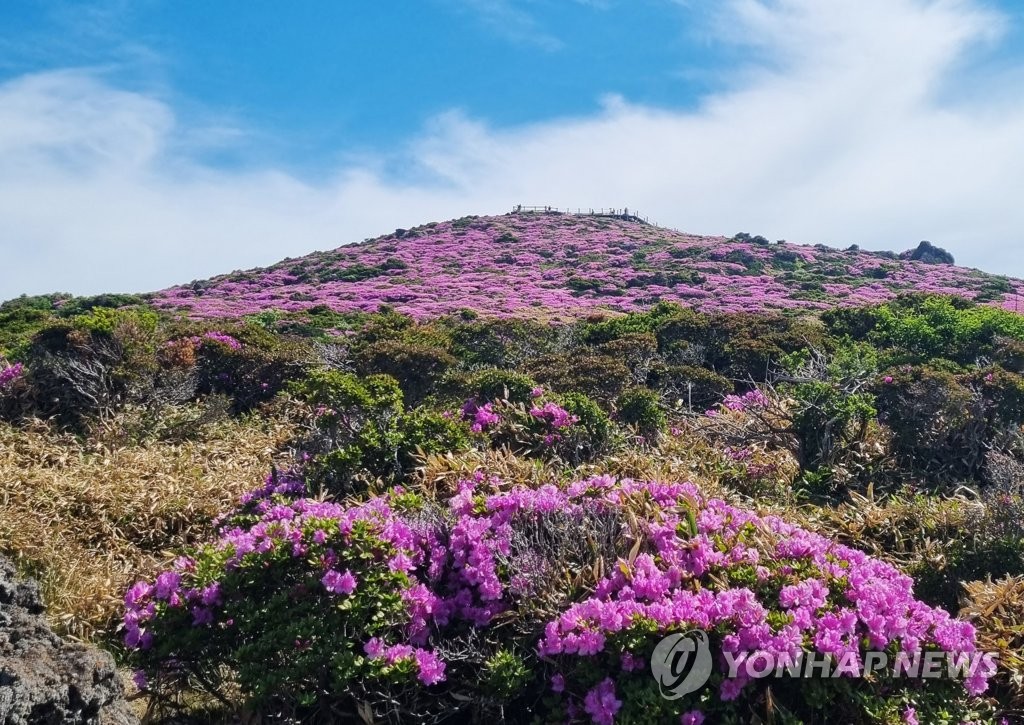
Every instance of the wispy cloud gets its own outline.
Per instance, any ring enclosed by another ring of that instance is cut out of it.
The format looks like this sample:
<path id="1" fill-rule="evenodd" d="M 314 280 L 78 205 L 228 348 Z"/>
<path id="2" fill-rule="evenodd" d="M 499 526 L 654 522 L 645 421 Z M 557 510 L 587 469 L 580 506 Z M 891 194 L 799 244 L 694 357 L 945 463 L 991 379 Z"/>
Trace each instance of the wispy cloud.
<path id="1" fill-rule="evenodd" d="M 492 31 L 512 42 L 532 45 L 548 51 L 560 50 L 564 46 L 563 41 L 543 28 L 531 13 L 513 0 L 453 0 L 456 7 L 472 13 Z M 581 3 L 588 0 L 576 0 Z"/>
<path id="2" fill-rule="evenodd" d="M 729 233 L 741 230 L 797 241 L 903 249 L 926 237 L 952 251 L 962 263 L 1024 276 L 1024 260 L 1019 253 L 1024 211 L 1017 198 L 1024 183 L 1024 100 L 1013 85 L 992 86 L 985 95 L 967 94 L 969 62 L 1005 33 L 1005 21 L 978 2 L 963 0 L 735 0 L 722 9 L 720 30 L 749 49 L 748 62 L 726 90 L 706 97 L 695 112 L 647 108 L 611 97 L 596 115 L 500 129 L 455 112 L 443 115 L 395 154 L 339 166 L 328 179 L 311 182 L 276 168 L 225 170 L 203 163 L 184 139 L 221 143 L 216 131 L 188 125 L 166 100 L 119 89 L 94 72 L 60 72 L 25 76 L 0 87 L 0 297 L 57 289 L 79 292 L 151 289 L 239 267 L 253 266 L 424 222 L 471 213 L 503 213 L 515 203 L 638 208 L 661 223 L 694 232 Z M 1003 72 L 1020 74 L 1024 64 L 1019 59 Z"/>

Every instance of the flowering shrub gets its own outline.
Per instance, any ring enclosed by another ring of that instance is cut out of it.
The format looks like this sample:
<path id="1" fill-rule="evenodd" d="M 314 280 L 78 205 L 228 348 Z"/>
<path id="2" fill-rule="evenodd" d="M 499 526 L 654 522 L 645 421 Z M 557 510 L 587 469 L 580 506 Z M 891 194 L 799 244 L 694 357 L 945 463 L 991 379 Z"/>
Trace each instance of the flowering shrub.
<path id="1" fill-rule="evenodd" d="M 0 419 L 18 419 L 29 407 L 28 394 L 24 364 L 16 363 L 12 365 L 5 365 L 0 361 Z"/>
<path id="2" fill-rule="evenodd" d="M 502 418 L 494 409 L 494 403 L 488 402 L 481 404 L 475 399 L 469 399 L 463 406 L 461 411 L 462 415 L 462 419 L 471 422 L 470 429 L 475 433 L 481 433 L 494 426 L 502 422 Z"/>
<path id="3" fill-rule="evenodd" d="M 187 338 L 193 345 L 200 346 L 209 342 L 217 343 L 225 346 L 233 350 L 240 350 L 243 346 L 241 342 L 232 336 L 219 331 L 208 331 L 200 335 Z"/>
<path id="4" fill-rule="evenodd" d="M 557 458 L 574 465 L 589 460 L 607 451 L 612 439 L 612 425 L 608 417 L 594 401 L 579 393 L 551 397 L 539 386 L 529 392 L 530 404 L 515 403 L 505 399 L 480 404 L 478 399 L 467 400 L 462 409 L 462 420 L 470 421 L 473 432 L 481 434 L 486 442 L 493 447 L 505 447 L 521 455 Z"/>
<path id="5" fill-rule="evenodd" d="M 447 501 L 434 501 L 401 489 L 348 506 L 296 497 L 296 481 L 272 481 L 220 527 L 220 537 L 149 582 L 137 582 L 126 595 L 125 642 L 155 692 L 187 676 L 220 695 L 234 679 L 249 702 L 325 717 L 337 707 L 359 707 L 377 716 L 416 718 L 500 708 L 515 721 L 571 722 L 736 721 L 744 713 L 788 712 L 799 721 L 896 722 L 909 707 L 925 722 L 958 722 L 971 713 L 970 696 L 984 693 L 990 673 L 979 668 L 960 681 L 845 678 L 789 681 L 726 677 L 726 653 L 740 663 L 755 657 L 816 652 L 858 666 L 866 650 L 910 653 L 922 648 L 969 654 L 975 650 L 974 628 L 914 599 L 911 580 L 887 564 L 772 517 L 760 517 L 719 500 L 706 500 L 693 485 L 619 480 L 606 476 L 532 490 L 478 474 Z M 716 665 L 709 687 L 676 700 L 662 699 L 645 663 L 662 636 L 694 628 L 709 632 Z"/>
<path id="6" fill-rule="evenodd" d="M 880 303 L 908 291 L 986 298 L 1011 310 L 1020 304 L 1021 287 L 989 275 L 958 267 L 888 259 L 884 254 L 851 249 L 760 244 L 752 238 L 702 237 L 624 220 L 557 214 L 516 214 L 477 218 L 469 225 L 458 220 L 427 225 L 407 232 L 282 262 L 268 268 L 224 275 L 202 283 L 171 288 L 155 295 L 157 307 L 184 310 L 194 317 L 238 317 L 274 308 L 291 312 L 324 306 L 341 313 L 374 312 L 384 303 L 419 319 L 464 314 L 504 318 L 534 318 L 540 309 L 546 317 L 567 321 L 602 309 L 636 313 L 660 300 L 676 302 L 707 312 L 758 312 L 766 310 L 819 309 Z M 519 364 L 544 349 L 545 336 L 509 325 L 492 330 L 483 325 L 459 345 L 479 347 L 481 364 Z M 736 378 L 747 379 L 740 371 L 763 373 L 763 354 L 776 344 L 756 345 L 759 335 L 752 335 L 737 349 L 733 369 Z"/>
<path id="7" fill-rule="evenodd" d="M 15 363 L 15 364 L 0 368 L 0 391 L 10 388 L 24 373 L 24 367 L 22 363 Z"/>
<path id="8" fill-rule="evenodd" d="M 552 429 L 557 430 L 568 428 L 579 421 L 578 416 L 573 415 L 556 403 L 549 401 L 540 406 L 533 407 L 529 412 L 531 416 L 543 422 Z"/>
<path id="9" fill-rule="evenodd" d="M 758 408 L 766 408 L 769 404 L 769 400 L 765 394 L 759 389 L 755 389 L 740 395 L 726 395 L 721 404 L 721 405 L 731 411 L 741 411 Z M 717 411 L 713 410 L 709 412 L 709 416 Z"/>

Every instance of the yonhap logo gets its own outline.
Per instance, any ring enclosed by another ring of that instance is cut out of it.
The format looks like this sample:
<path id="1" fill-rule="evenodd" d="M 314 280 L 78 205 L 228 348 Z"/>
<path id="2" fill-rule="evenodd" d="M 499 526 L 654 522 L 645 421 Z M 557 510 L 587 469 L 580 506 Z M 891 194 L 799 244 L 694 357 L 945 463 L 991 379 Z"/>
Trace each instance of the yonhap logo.
<path id="1" fill-rule="evenodd" d="M 659 685 L 663 697 L 670 700 L 678 699 L 703 687 L 711 676 L 712 664 L 708 635 L 703 630 L 692 630 L 685 633 L 674 633 L 661 640 L 655 648 L 651 658 L 651 670 Z"/>

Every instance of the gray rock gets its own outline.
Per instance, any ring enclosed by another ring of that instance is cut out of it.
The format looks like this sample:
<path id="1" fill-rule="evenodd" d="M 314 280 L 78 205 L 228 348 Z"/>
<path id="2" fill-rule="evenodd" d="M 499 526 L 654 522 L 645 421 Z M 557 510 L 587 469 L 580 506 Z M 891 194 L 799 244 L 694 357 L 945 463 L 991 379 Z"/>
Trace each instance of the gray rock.
<path id="1" fill-rule="evenodd" d="M 0 725 L 52 725 L 77 723 L 103 725 L 128 725 L 139 722 L 125 703 L 123 687 L 112 657 L 97 648 L 63 640 L 50 629 L 43 616 L 44 609 L 37 584 L 31 581 L 18 581 L 11 561 L 0 557 Z"/>

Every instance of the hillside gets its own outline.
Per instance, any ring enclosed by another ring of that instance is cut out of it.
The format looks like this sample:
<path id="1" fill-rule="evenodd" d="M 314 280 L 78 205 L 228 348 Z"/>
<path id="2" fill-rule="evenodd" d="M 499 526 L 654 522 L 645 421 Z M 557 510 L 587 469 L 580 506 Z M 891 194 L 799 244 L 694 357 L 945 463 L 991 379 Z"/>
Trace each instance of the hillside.
<path id="1" fill-rule="evenodd" d="M 375 311 L 383 304 L 420 319 L 469 310 L 485 316 L 522 317 L 567 320 L 595 310 L 637 311 L 659 301 L 675 301 L 705 311 L 730 312 L 799 308 L 824 309 L 881 302 L 907 291 L 957 295 L 1015 310 L 1024 308 L 1024 282 L 947 264 L 913 261 L 895 254 L 770 242 L 762 237 L 739 235 L 734 238 L 696 236 L 623 218 L 527 212 L 488 217 L 469 217 L 402 230 L 368 241 L 280 262 L 268 268 L 233 273 L 157 292 L 155 305 L 168 310 L 182 309 L 195 317 L 235 317 L 271 309 L 297 311 L 324 305 L 337 312 Z"/>
<path id="2" fill-rule="evenodd" d="M 1024 709 L 1024 315 L 1017 314 L 1022 282 L 959 268 L 942 249 L 923 245 L 899 255 L 772 243 L 759 237 L 702 238 L 658 228 L 631 218 L 519 213 L 440 223 L 151 295 L 26 296 L 0 304 L 0 556 L 38 583 L 53 631 L 105 647 L 131 676 L 127 690 L 142 722 L 336 723 L 340 722 L 553 723 L 970 723 L 1002 725 Z M 653 664 L 664 646 L 698 631 L 711 664 L 697 690 L 669 699 Z M 973 668 L 936 679 L 846 669 L 874 654 L 919 657 L 924 651 Z M 832 662 L 835 676 L 795 679 L 750 671 L 758 657 Z M 30 701 L 4 684 L 8 671 L 25 672 L 23 656 L 6 657 L 0 630 L 0 722 L 38 722 L 5 718 L 4 703 Z M 722 666 L 735 653 L 745 670 Z"/>

